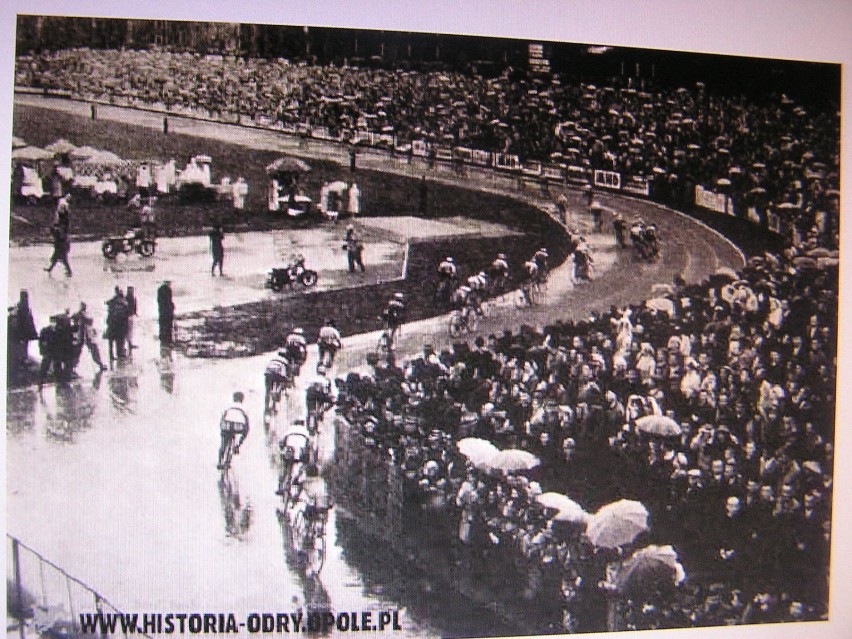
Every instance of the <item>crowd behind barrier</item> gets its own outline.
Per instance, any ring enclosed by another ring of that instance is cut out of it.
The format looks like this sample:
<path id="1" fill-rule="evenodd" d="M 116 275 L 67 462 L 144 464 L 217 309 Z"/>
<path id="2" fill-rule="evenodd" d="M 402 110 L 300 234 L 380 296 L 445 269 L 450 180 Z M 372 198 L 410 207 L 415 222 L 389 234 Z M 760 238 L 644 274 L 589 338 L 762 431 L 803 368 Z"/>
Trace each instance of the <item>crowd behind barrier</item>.
<path id="1" fill-rule="evenodd" d="M 794 241 L 811 233 L 830 249 L 838 245 L 839 106 L 807 108 L 785 95 L 770 94 L 758 101 L 741 96 L 711 94 L 702 83 L 675 90 L 649 87 L 623 77 L 606 86 L 562 82 L 559 76 L 522 75 L 509 69 L 495 79 L 450 71 L 423 72 L 309 64 L 305 62 L 171 52 L 163 50 L 97 50 L 78 48 L 17 57 L 15 85 L 70 95 L 80 99 L 147 108 L 274 128 L 303 136 L 383 147 L 436 162 L 489 167 L 562 183 L 591 184 L 680 206 L 697 206 L 754 220 Z"/>
<path id="2" fill-rule="evenodd" d="M 515 550 L 539 569 L 558 572 L 565 608 L 564 629 L 578 629 L 575 613 L 602 596 L 596 591 L 614 554 L 591 545 L 580 527 L 563 524 L 534 500 L 541 492 L 565 492 L 592 512 L 605 499 L 624 497 L 645 502 L 651 512 L 651 533 L 624 549 L 624 557 L 643 540 L 674 544 L 688 573 L 686 584 L 675 592 L 651 591 L 625 598 L 623 623 L 628 627 L 670 627 L 822 618 L 826 615 L 830 510 L 832 494 L 837 267 L 795 266 L 796 256 L 791 252 L 781 258 L 769 255 L 752 259 L 738 281 L 723 273 L 700 285 L 673 287 L 674 316 L 644 307 L 620 308 L 579 323 L 559 323 L 539 331 L 526 328 L 436 353 L 429 347 L 400 367 L 371 360 L 371 372 L 340 380 L 340 412 L 377 465 L 388 464 L 401 469 L 418 504 L 453 514 L 461 543 Z M 455 444 L 466 436 L 486 439 L 501 449 L 514 448 L 535 453 L 542 465 L 521 474 L 497 474 L 472 466 Z M 637 423 L 644 416 L 670 417 L 677 429 L 669 436 L 646 433 Z"/>

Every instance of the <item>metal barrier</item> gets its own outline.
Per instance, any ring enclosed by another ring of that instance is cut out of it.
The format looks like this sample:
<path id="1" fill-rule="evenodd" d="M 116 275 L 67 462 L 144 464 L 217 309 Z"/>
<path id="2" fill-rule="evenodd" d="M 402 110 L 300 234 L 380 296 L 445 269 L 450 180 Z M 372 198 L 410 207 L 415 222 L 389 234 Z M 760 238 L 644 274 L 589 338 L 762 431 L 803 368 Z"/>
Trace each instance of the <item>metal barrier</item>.
<path id="1" fill-rule="evenodd" d="M 81 613 L 120 614 L 120 610 L 99 593 L 55 564 L 41 554 L 7 533 L 7 636 L 17 636 L 21 638 L 48 636 L 80 637 L 85 636 L 99 636 L 104 639 L 115 636 L 128 636 L 128 632 L 83 634 L 79 622 Z M 143 637 L 150 636 L 141 632 L 131 633 Z"/>

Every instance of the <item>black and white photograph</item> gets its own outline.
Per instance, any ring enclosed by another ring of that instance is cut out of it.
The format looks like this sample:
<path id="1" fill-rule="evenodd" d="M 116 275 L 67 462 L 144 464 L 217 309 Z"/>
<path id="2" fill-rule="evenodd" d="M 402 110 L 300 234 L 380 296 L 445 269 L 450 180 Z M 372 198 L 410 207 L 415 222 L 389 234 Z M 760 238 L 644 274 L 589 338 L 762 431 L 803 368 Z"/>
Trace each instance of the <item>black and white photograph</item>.
<path id="1" fill-rule="evenodd" d="M 292 3 L 18 3 L 3 11 L 3 113 L 8 243 L 5 412 L 6 630 L 9 637 L 262 636 L 500 637 L 673 630 L 700 637 L 702 628 L 788 637 L 848 637 L 848 483 L 839 476 L 845 456 L 841 286 L 841 127 L 852 14 L 842 3 L 748 2 L 706 3 L 716 11 L 664 0 L 648 5 L 544 2 L 529 15 L 518 3 L 400 3 L 326 3 L 312 9 Z M 765 45 L 790 37 L 789 50 Z"/>

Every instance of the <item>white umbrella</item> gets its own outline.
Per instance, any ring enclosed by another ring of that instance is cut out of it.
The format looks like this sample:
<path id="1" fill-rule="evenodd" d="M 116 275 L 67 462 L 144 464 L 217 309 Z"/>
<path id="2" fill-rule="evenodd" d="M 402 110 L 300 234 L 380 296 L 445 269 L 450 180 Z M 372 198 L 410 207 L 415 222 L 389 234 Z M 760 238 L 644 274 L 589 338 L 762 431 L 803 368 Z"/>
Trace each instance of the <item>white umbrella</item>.
<path id="1" fill-rule="evenodd" d="M 558 513 L 552 518 L 556 521 L 562 521 L 586 524 L 591 516 L 580 505 L 562 493 L 548 492 L 537 496 L 536 501 L 547 508 L 555 509 Z"/>
<path id="2" fill-rule="evenodd" d="M 647 415 L 637 419 L 635 423 L 637 430 L 645 432 L 649 434 L 664 436 L 672 436 L 679 435 L 683 432 L 680 426 L 674 419 L 661 415 Z"/>
<path id="3" fill-rule="evenodd" d="M 499 452 L 487 462 L 487 466 L 492 469 L 499 470 L 508 473 L 532 469 L 540 464 L 540 460 L 533 454 L 523 450 L 515 449 L 507 449 Z"/>
<path id="4" fill-rule="evenodd" d="M 679 563 L 676 551 L 670 545 L 662 546 L 650 545 L 637 551 L 627 560 L 621 566 L 616 576 L 615 582 L 620 593 L 627 594 L 654 594 L 661 586 L 668 587 L 677 586 L 685 580 L 686 574 L 683 566 Z"/>
<path id="5" fill-rule="evenodd" d="M 477 467 L 484 465 L 498 453 L 499 449 L 491 442 L 484 439 L 472 437 L 468 437 L 458 441 L 457 446 L 458 450 L 472 463 Z"/>
<path id="6" fill-rule="evenodd" d="M 13 150 L 11 154 L 11 158 L 17 160 L 36 161 L 41 160 L 45 160 L 53 158 L 53 154 L 40 148 L 33 146 L 25 146 Z"/>
<path id="7" fill-rule="evenodd" d="M 669 299 L 660 297 L 647 300 L 645 304 L 647 308 L 667 313 L 670 317 L 675 315 L 675 309 L 674 302 Z"/>
<path id="8" fill-rule="evenodd" d="M 651 292 L 653 296 L 662 296 L 668 294 L 674 294 L 675 291 L 673 286 L 671 284 L 663 283 L 657 283 L 652 286 Z"/>
<path id="9" fill-rule="evenodd" d="M 648 530 L 648 512 L 644 505 L 636 501 L 622 499 L 602 507 L 590 518 L 587 528 L 587 536 L 596 547 L 617 548 L 633 541 L 639 534 Z"/>

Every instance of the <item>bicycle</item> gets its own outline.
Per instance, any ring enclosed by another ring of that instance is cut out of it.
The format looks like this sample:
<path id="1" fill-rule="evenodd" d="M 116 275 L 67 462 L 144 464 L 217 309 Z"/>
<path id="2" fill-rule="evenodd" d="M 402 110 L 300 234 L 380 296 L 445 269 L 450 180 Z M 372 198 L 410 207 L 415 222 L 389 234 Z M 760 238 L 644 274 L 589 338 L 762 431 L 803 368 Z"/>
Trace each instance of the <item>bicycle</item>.
<path id="1" fill-rule="evenodd" d="M 302 557 L 306 574 L 310 576 L 316 576 L 321 572 L 326 558 L 326 543 L 325 536 L 328 514 L 331 504 L 324 500 L 314 498 L 304 501 L 304 508 L 296 512 L 292 527 L 292 537 L 296 550 Z"/>
<path id="2" fill-rule="evenodd" d="M 536 302 L 539 291 L 539 286 L 537 282 L 533 281 L 529 281 L 520 287 L 514 299 L 515 307 L 518 308 L 528 308 L 533 306 Z"/>
<path id="3" fill-rule="evenodd" d="M 478 326 L 478 315 L 475 309 L 468 306 L 464 307 L 466 308 L 454 310 L 450 316 L 448 329 L 450 336 L 456 338 L 465 333 L 470 333 L 475 331 Z"/>

